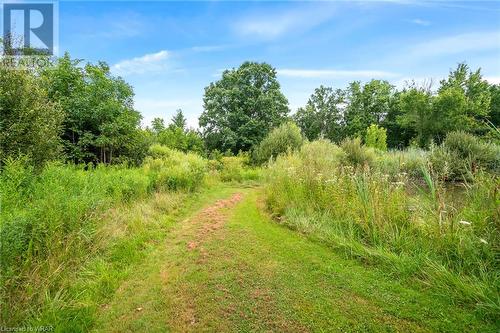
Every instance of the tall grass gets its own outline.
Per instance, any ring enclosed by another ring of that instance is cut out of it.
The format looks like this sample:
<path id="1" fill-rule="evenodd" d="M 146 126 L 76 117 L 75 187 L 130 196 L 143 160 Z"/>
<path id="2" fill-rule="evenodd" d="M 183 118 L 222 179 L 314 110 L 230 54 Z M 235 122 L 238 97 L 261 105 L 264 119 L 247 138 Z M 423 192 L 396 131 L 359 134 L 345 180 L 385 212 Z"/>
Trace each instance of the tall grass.
<path id="1" fill-rule="evenodd" d="M 22 318 L 32 315 L 37 308 L 46 302 L 46 295 L 58 293 L 61 280 L 84 261 L 93 244 L 100 214 L 107 208 L 122 202 L 127 202 L 145 197 L 156 191 L 193 191 L 203 184 L 207 170 L 207 161 L 196 154 L 184 154 L 177 151 L 155 147 L 141 168 L 130 168 L 123 166 L 106 166 L 64 165 L 60 163 L 49 164 L 40 171 L 35 171 L 23 158 L 6 160 L 0 176 L 1 199 L 0 222 L 1 294 L 2 308 L 1 316 L 2 322 L 17 322 Z"/>
<path id="2" fill-rule="evenodd" d="M 114 166 L 68 165 L 60 163 L 50 163 L 40 170 L 35 170 L 25 158 L 6 160 L 0 174 L 0 249 L 1 267 L 0 276 L 1 324 L 18 324 L 28 318 L 37 318 L 41 312 L 45 316 L 52 307 L 56 311 L 63 302 L 66 280 L 103 246 L 96 246 L 103 241 L 97 234 L 102 229 L 101 218 L 108 208 L 120 204 L 140 200 L 158 192 L 171 192 L 175 198 L 182 197 L 184 193 L 195 191 L 203 186 L 215 185 L 219 181 L 240 181 L 260 178 L 259 170 L 248 167 L 248 156 L 224 157 L 219 161 L 209 161 L 196 154 L 184 153 L 159 145 L 152 145 L 141 167 Z"/>
<path id="3" fill-rule="evenodd" d="M 425 156 L 414 151 L 373 155 L 357 142 L 343 142 L 342 149 L 326 141 L 305 144 L 299 152 L 280 156 L 268 169 L 266 189 L 267 203 L 270 209 L 283 223 L 319 239 L 342 251 L 367 263 L 384 265 L 391 274 L 397 274 L 404 278 L 416 278 L 435 287 L 440 292 L 458 301 L 474 306 L 479 313 L 488 317 L 496 317 L 500 308 L 498 289 L 499 264 L 494 257 L 500 240 L 499 213 L 498 206 L 500 198 L 498 177 L 493 174 L 475 173 L 474 182 L 461 185 L 444 183 L 427 163 Z M 403 162 L 393 169 L 395 158 L 411 162 L 411 174 L 404 171 Z M 392 166 L 390 170 L 383 169 L 388 165 Z M 417 167 L 421 174 L 417 178 Z M 385 156 L 391 162 L 383 161 Z"/>

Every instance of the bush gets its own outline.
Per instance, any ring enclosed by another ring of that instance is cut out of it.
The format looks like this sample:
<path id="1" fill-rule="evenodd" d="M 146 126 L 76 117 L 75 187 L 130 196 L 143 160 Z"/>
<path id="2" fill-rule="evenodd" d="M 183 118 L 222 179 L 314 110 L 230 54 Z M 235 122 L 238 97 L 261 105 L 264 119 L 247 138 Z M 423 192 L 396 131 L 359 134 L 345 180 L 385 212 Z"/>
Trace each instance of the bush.
<path id="1" fill-rule="evenodd" d="M 500 169 L 500 146 L 483 142 L 473 135 L 463 132 L 450 132 L 444 141 L 441 146 L 432 148 L 430 156 L 430 161 L 433 169 L 437 171 L 442 179 L 449 180 L 471 180 L 478 171 L 483 170 L 498 174 Z"/>
<path id="2" fill-rule="evenodd" d="M 264 138 L 254 151 L 254 159 L 256 163 L 261 164 L 267 162 L 272 158 L 276 158 L 280 154 L 285 153 L 290 150 L 293 151 L 297 149 L 302 145 L 303 139 L 300 128 L 294 122 L 289 122 L 281 125 L 270 132 L 267 137 Z"/>
<path id="3" fill-rule="evenodd" d="M 373 124 L 367 128 L 365 139 L 365 146 L 370 147 L 383 151 L 387 151 L 387 131 L 386 129 L 375 124 Z"/>
<path id="4" fill-rule="evenodd" d="M 250 180 L 257 180 L 261 178 L 261 169 L 250 166 L 250 159 L 247 153 L 241 153 L 236 156 L 225 156 L 221 155 L 217 156 L 217 159 L 211 160 L 209 162 L 210 169 L 213 171 L 213 176 L 218 177 L 221 181 L 228 182 L 234 181 L 238 182 Z"/>
<path id="5" fill-rule="evenodd" d="M 208 165 L 207 160 L 194 153 L 185 153 L 160 145 L 152 145 L 149 150 L 149 156 L 144 163 L 144 169 L 146 173 L 151 179 L 152 185 L 155 189 L 178 190 L 182 189 L 189 190 L 194 190 L 202 184 Z"/>
<path id="6" fill-rule="evenodd" d="M 345 139 L 341 144 L 341 148 L 345 153 L 345 157 L 344 162 L 349 165 L 356 167 L 369 167 L 373 166 L 376 156 L 373 150 L 362 145 L 361 143 L 361 139 L 357 138 L 353 139 Z"/>

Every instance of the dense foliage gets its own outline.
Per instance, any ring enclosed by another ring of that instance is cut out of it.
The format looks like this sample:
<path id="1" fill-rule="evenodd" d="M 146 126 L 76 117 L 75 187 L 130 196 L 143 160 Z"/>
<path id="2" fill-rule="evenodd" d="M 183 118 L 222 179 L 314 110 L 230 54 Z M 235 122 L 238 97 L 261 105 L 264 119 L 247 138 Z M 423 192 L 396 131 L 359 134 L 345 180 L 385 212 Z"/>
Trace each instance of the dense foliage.
<path id="1" fill-rule="evenodd" d="M 153 140 L 157 143 L 178 150 L 185 152 L 195 152 L 200 154 L 204 154 L 204 143 L 199 133 L 192 129 L 188 129 L 186 124 L 187 122 L 183 114 L 182 110 L 177 110 L 176 114 L 173 117 L 169 125 L 165 126 L 163 118 L 155 118 L 152 123 Z"/>
<path id="2" fill-rule="evenodd" d="M 57 159 L 61 152 L 60 138 L 64 113 L 60 106 L 48 99 L 48 93 L 39 77 L 19 70 L 10 70 L 0 66 L 0 166 L 7 157 L 25 155 L 30 157 L 35 165 L 41 165 L 50 160 Z"/>
<path id="3" fill-rule="evenodd" d="M 287 122 L 272 130 L 260 143 L 256 148 L 253 153 L 254 160 L 258 163 L 263 163 L 268 161 L 273 158 L 275 158 L 280 154 L 285 153 L 290 150 L 296 150 L 303 144 L 303 138 L 300 129 L 295 123 Z"/>
<path id="4" fill-rule="evenodd" d="M 299 108 L 294 119 L 308 139 L 326 138 L 338 143 L 347 137 L 366 137 L 367 128 L 374 124 L 387 129 L 387 145 L 392 148 L 402 148 L 412 144 L 428 148 L 432 142 L 439 143 L 445 138 L 447 133 L 459 130 L 487 138 L 498 138 L 496 127 L 500 125 L 498 116 L 499 102 L 498 86 L 490 84 L 482 78 L 480 70 L 471 71 L 466 64 L 459 64 L 455 70 L 451 71 L 447 79 L 441 81 L 437 90 L 433 92 L 430 85 L 419 85 L 414 82 L 409 83 L 402 91 L 398 91 L 386 81 L 373 80 L 365 84 L 353 82 L 345 89 L 334 89 L 322 86 L 315 90 L 304 108 Z"/>
<path id="5" fill-rule="evenodd" d="M 95 65 L 88 64 L 80 67 L 80 61 L 71 59 L 67 53 L 64 57 L 60 58 L 54 66 L 45 70 L 41 74 L 43 84 L 46 88 L 49 100 L 60 105 L 64 113 L 63 132 L 61 138 L 67 159 L 76 163 L 87 162 L 95 162 L 112 163 L 115 158 L 122 161 L 128 157 L 130 150 L 137 149 L 135 141 L 140 140 L 142 136 L 138 134 L 141 115 L 133 107 L 133 88 L 120 78 L 112 76 L 108 66 L 102 62 Z"/>
<path id="6" fill-rule="evenodd" d="M 260 142 L 270 130 L 284 121 L 289 111 L 287 100 L 280 90 L 280 85 L 276 77 L 276 69 L 265 63 L 244 62 L 239 68 L 224 71 L 221 79 L 205 88 L 204 101 L 204 111 L 200 117 L 199 122 L 208 150 L 230 151 L 236 154 L 240 150 L 247 151 Z"/>

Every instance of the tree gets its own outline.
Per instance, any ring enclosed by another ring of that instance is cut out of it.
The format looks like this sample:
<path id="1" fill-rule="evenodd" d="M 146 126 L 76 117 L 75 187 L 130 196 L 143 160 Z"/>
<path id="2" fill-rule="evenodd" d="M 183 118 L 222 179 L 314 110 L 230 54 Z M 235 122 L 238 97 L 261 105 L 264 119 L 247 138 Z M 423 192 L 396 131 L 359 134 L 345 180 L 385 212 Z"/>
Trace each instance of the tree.
<path id="1" fill-rule="evenodd" d="M 433 98 L 429 87 L 418 87 L 414 85 L 402 92 L 399 97 L 401 113 L 397 118 L 397 122 L 402 128 L 412 130 L 415 134 L 414 138 L 420 147 L 427 147 L 430 143 L 433 137 L 434 131 L 434 125 L 432 101 Z"/>
<path id="2" fill-rule="evenodd" d="M 343 92 L 339 89 L 335 91 L 331 88 L 322 86 L 316 89 L 310 97 L 305 108 L 299 108 L 297 112 L 294 116 L 294 119 L 306 137 L 310 140 L 314 140 L 320 138 L 327 138 L 338 143 L 342 138 L 342 122 L 341 105 L 343 101 Z"/>
<path id="3" fill-rule="evenodd" d="M 64 115 L 59 104 L 50 100 L 47 95 L 46 87 L 41 83 L 38 74 L 29 71 L 17 69 L 9 69 L 0 65 L 0 165 L 6 157 L 15 157 L 19 155 L 27 155 L 35 166 L 41 166 L 47 161 L 61 158 L 61 142 L 59 137 L 62 127 Z"/>
<path id="4" fill-rule="evenodd" d="M 183 130 L 185 130 L 187 123 L 187 121 L 183 114 L 182 110 L 180 109 L 179 108 L 176 112 L 176 114 L 172 117 L 171 124 L 172 127 L 179 128 Z"/>
<path id="5" fill-rule="evenodd" d="M 247 151 L 260 142 L 267 134 L 273 128 L 284 122 L 289 111 L 287 100 L 280 90 L 280 85 L 276 77 L 276 70 L 267 63 L 244 62 L 239 68 L 224 71 L 221 79 L 205 88 L 204 101 L 204 111 L 198 120 L 208 149 L 213 150 L 225 151 L 229 150 L 236 154 L 239 150 Z"/>
<path id="6" fill-rule="evenodd" d="M 383 151 L 387 151 L 387 133 L 386 129 L 375 124 L 371 124 L 366 130 L 365 143 L 366 146 L 378 149 Z"/>
<path id="7" fill-rule="evenodd" d="M 495 127 L 499 128 L 500 126 L 500 84 L 495 84 L 497 85 L 491 85 L 490 88 L 491 101 L 490 106 L 489 116 L 490 120 Z"/>
<path id="8" fill-rule="evenodd" d="M 165 128 L 164 120 L 161 118 L 155 117 L 157 118 L 154 118 L 151 124 L 152 129 L 155 134 L 157 135 L 162 132 Z"/>
<path id="9" fill-rule="evenodd" d="M 481 70 L 471 71 L 466 63 L 460 63 L 455 70 L 451 71 L 447 79 L 440 82 L 435 104 L 438 121 L 442 126 L 436 130 L 437 137 L 441 142 L 449 131 L 461 130 L 478 135 L 483 135 L 489 130 L 485 123 L 490 111 L 491 95 L 490 86 L 487 81 L 482 79 Z"/>
<path id="10" fill-rule="evenodd" d="M 345 102 L 347 105 L 345 109 L 344 119 L 346 135 L 352 137 L 359 136 L 363 137 L 366 129 L 372 124 L 381 124 L 388 112 L 394 95 L 394 87 L 386 81 L 376 80 L 372 80 L 363 86 L 359 81 L 352 82 L 345 92 Z"/>
<path id="11" fill-rule="evenodd" d="M 154 118 L 152 126 L 158 129 L 154 130 L 155 138 L 155 142 L 159 143 L 170 148 L 186 152 L 190 151 L 199 153 L 200 154 L 204 153 L 204 145 L 203 140 L 199 134 L 199 133 L 194 130 L 186 128 L 186 120 L 183 115 L 182 110 L 179 109 L 173 117 L 170 124 L 165 128 L 163 119 L 159 118 Z M 162 126 L 158 126 L 158 124 L 162 124 Z"/>
<path id="12" fill-rule="evenodd" d="M 112 163 L 114 158 L 124 154 L 129 138 L 133 137 L 140 124 L 141 114 L 133 109 L 133 92 L 132 87 L 120 78 L 112 76 L 108 65 L 102 62 L 95 65 L 88 64 L 83 67 L 78 59 L 73 61 L 67 53 L 53 67 L 41 73 L 46 87 L 47 85 L 49 99 L 61 106 L 65 116 L 62 138 L 65 152 L 68 158 L 76 163 L 87 162 L 95 162 Z"/>
<path id="13" fill-rule="evenodd" d="M 403 114 L 401 99 L 405 92 L 396 91 L 391 101 L 388 112 L 383 121 L 382 126 L 387 129 L 387 143 L 388 147 L 393 148 L 397 148 L 401 149 L 408 146 L 411 141 L 416 135 L 414 128 L 407 126 L 402 126 L 401 122 L 399 121 Z"/>

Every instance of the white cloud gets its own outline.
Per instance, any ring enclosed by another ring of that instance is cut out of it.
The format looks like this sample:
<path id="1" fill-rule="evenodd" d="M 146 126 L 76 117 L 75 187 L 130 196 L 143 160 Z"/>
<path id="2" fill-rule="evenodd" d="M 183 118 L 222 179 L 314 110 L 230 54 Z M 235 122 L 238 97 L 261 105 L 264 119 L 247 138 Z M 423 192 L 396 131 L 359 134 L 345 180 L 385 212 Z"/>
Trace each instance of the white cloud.
<path id="1" fill-rule="evenodd" d="M 161 51 L 154 53 L 121 61 L 112 66 L 112 70 L 115 74 L 124 76 L 134 74 L 142 74 L 150 72 L 157 72 L 166 70 L 169 66 L 168 60 L 169 60 L 171 53 L 165 50 L 161 50 Z"/>
<path id="2" fill-rule="evenodd" d="M 458 54 L 468 52 L 476 52 L 494 50 L 500 51 L 500 31 L 487 31 L 483 32 L 479 32 L 467 33 L 433 39 L 416 45 L 409 49 L 409 56 L 418 57 L 432 57 L 445 55 Z"/>
<path id="3" fill-rule="evenodd" d="M 485 77 L 483 78 L 491 84 L 500 84 L 500 76 L 487 76 L 489 77 Z"/>
<path id="4" fill-rule="evenodd" d="M 321 69 L 322 70 L 314 69 L 278 69 L 277 71 L 278 75 L 291 77 L 306 78 L 385 78 L 398 76 L 399 74 L 390 72 L 377 70 L 343 70 Z"/>
<path id="5" fill-rule="evenodd" d="M 418 25 L 425 26 L 430 26 L 431 24 L 431 22 L 429 21 L 417 18 L 416 19 L 410 20 L 410 22 Z"/>
<path id="6" fill-rule="evenodd" d="M 305 31 L 317 26 L 330 19 L 335 13 L 335 9 L 329 4 L 327 5 L 316 5 L 313 7 L 305 7 L 301 6 L 292 10 L 268 13 L 265 14 L 261 13 L 249 15 L 238 20 L 234 26 L 236 33 L 243 36 L 247 36 L 270 40 L 293 32 Z"/>

